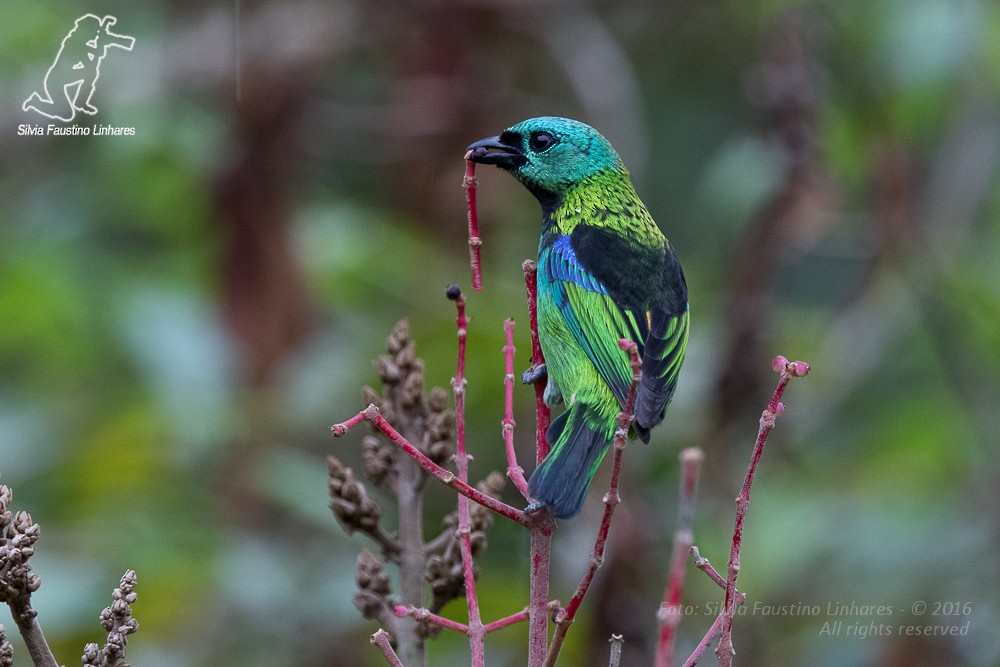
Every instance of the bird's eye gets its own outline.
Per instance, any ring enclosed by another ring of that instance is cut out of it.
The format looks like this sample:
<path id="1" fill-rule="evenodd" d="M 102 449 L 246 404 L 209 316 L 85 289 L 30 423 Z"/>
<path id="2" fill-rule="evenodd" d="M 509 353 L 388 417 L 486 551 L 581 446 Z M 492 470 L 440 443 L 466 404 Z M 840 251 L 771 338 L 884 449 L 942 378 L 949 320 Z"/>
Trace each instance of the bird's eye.
<path id="1" fill-rule="evenodd" d="M 548 133 L 539 131 L 531 134 L 529 138 L 529 146 L 532 151 L 538 153 L 544 152 L 557 143 L 557 139 Z"/>

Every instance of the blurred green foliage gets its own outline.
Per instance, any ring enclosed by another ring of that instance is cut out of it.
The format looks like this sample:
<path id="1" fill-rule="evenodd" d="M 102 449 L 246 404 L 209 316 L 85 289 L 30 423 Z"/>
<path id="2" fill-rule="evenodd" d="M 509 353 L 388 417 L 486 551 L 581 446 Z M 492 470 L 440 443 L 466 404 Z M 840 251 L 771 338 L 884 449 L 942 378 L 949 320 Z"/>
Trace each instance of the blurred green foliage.
<path id="1" fill-rule="evenodd" d="M 364 540 L 344 537 L 327 511 L 324 456 L 331 451 L 359 469 L 360 435 L 333 442 L 326 427 L 362 408 L 361 386 L 376 379 L 370 365 L 395 321 L 407 316 L 430 382 L 445 387 L 454 369 L 454 314 L 443 287 L 468 281 L 461 157 L 466 144 L 531 115 L 565 114 L 595 124 L 620 149 L 645 201 L 685 262 L 694 317 L 690 354 L 677 398 L 653 445 L 628 449 L 624 495 L 605 566 L 565 649 L 565 664 L 605 664 L 609 633 L 624 632 L 626 664 L 648 664 L 673 523 L 677 451 L 693 444 L 707 449 L 694 540 L 720 569 L 729 551 L 734 497 L 771 384 L 770 359 L 776 352 L 813 363 L 812 376 L 793 383 L 753 491 L 740 580 L 749 602 L 733 636 L 741 665 L 998 665 L 998 453 L 1000 386 L 1000 200 L 997 183 L 1000 125 L 1000 6 L 988 0 L 659 2 L 365 2 L 100 3 L 10 0 L 0 12 L 0 469 L 16 500 L 43 526 L 35 567 L 44 583 L 34 602 L 58 656 L 68 664 L 102 634 L 96 618 L 125 569 L 137 570 L 139 631 L 128 647 L 132 665 L 381 665 L 366 637 L 375 629 L 352 609 L 354 559 Z M 479 172 L 486 290 L 470 296 L 469 433 L 476 477 L 501 466 L 502 320 L 517 318 L 518 365 L 529 364 L 521 264 L 537 243 L 537 205 L 512 180 L 485 168 Z M 135 137 L 21 137 L 18 125 L 48 122 L 20 106 L 39 85 L 73 19 L 87 12 L 117 16 L 116 31 L 137 38 L 133 52 L 112 51 L 102 65 L 94 123 L 136 127 Z M 527 539 L 517 527 L 496 523 L 482 567 L 480 598 L 486 620 L 518 611 L 526 600 Z M 601 495 L 599 476 L 583 514 L 555 533 L 554 596 L 567 600 L 586 559 Z M 823 635 L 823 623 L 968 626 L 967 635 L 939 637 Z M 696 610 L 680 627 L 685 656 L 713 620 L 704 605 L 722 600 L 712 583 L 692 570 L 684 600 Z M 512 627 L 489 639 L 490 664 L 523 664 L 523 632 Z M 447 635 L 430 644 L 431 664 L 466 663 L 467 644 Z M 827 604 L 890 604 L 891 619 L 829 615 Z M 517 391 L 518 446 L 530 459 L 531 391 Z M 821 616 L 755 614 L 753 603 L 820 605 Z M 428 489 L 429 532 L 454 503 L 450 492 Z M 944 602 L 972 603 L 968 616 L 930 615 Z"/>

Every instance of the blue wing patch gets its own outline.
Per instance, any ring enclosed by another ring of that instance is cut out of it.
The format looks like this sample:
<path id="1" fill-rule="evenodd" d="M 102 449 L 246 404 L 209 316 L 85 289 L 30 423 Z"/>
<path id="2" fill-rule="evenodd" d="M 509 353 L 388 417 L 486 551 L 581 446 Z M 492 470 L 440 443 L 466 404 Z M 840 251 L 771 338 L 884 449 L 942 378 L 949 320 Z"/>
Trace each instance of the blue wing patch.
<path id="1" fill-rule="evenodd" d="M 605 286 L 585 270 L 578 261 L 574 250 L 571 244 L 569 235 L 563 235 L 558 237 L 552 246 L 551 263 L 552 278 L 575 284 L 586 290 L 604 295 L 608 295 Z"/>
<path id="2" fill-rule="evenodd" d="M 631 371 L 627 358 L 618 347 L 618 339 L 625 337 L 637 342 L 641 353 L 648 328 L 646 312 L 637 317 L 630 311 L 620 309 L 608 294 L 606 286 L 579 263 L 569 236 L 565 235 L 557 238 L 540 259 L 551 282 L 552 297 L 568 328 L 620 403 L 624 405 L 631 380 Z"/>

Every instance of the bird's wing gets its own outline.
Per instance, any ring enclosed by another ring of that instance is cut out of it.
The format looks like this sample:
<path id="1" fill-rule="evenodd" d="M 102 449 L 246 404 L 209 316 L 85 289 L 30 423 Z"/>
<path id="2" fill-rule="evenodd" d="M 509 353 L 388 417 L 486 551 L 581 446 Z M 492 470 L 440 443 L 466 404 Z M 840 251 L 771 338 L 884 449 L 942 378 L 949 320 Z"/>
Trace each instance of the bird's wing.
<path id="1" fill-rule="evenodd" d="M 640 438 L 647 442 L 650 428 L 661 421 L 675 389 L 688 338 L 689 317 L 686 282 L 673 249 L 665 241 L 660 248 L 643 247 L 605 228 L 577 225 L 566 244 L 572 252 L 572 263 L 578 267 L 577 273 L 587 276 L 587 280 L 602 287 L 609 309 L 617 312 L 608 319 L 622 323 L 614 330 L 637 342 L 643 363 L 642 379 L 637 395 L 635 409 L 636 431 Z M 617 388 L 595 360 L 595 365 L 623 404 L 631 381 L 627 362 L 616 348 L 620 378 L 624 371 L 624 386 Z M 617 348 L 617 337 L 609 342 Z"/>
<path id="2" fill-rule="evenodd" d="M 579 262 L 568 234 L 557 238 L 543 259 L 546 271 L 552 282 L 553 298 L 568 328 L 620 403 L 624 406 L 631 383 L 631 370 L 627 358 L 618 346 L 618 341 L 623 338 L 635 341 L 640 347 L 640 354 L 649 328 L 649 322 L 643 313 L 638 318 L 633 311 L 619 307 L 609 294 L 607 286 Z"/>

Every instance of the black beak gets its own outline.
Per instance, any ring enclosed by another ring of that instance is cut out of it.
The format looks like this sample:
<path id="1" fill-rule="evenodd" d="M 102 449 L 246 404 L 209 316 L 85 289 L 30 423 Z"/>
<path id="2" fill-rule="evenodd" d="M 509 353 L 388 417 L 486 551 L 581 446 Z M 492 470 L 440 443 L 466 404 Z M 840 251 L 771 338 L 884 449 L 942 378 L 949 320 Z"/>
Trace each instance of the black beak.
<path id="1" fill-rule="evenodd" d="M 527 158 L 519 147 L 503 142 L 502 135 L 480 140 L 472 144 L 467 148 L 466 159 L 481 164 L 491 164 L 507 170 L 513 169 L 521 166 L 527 162 Z"/>

